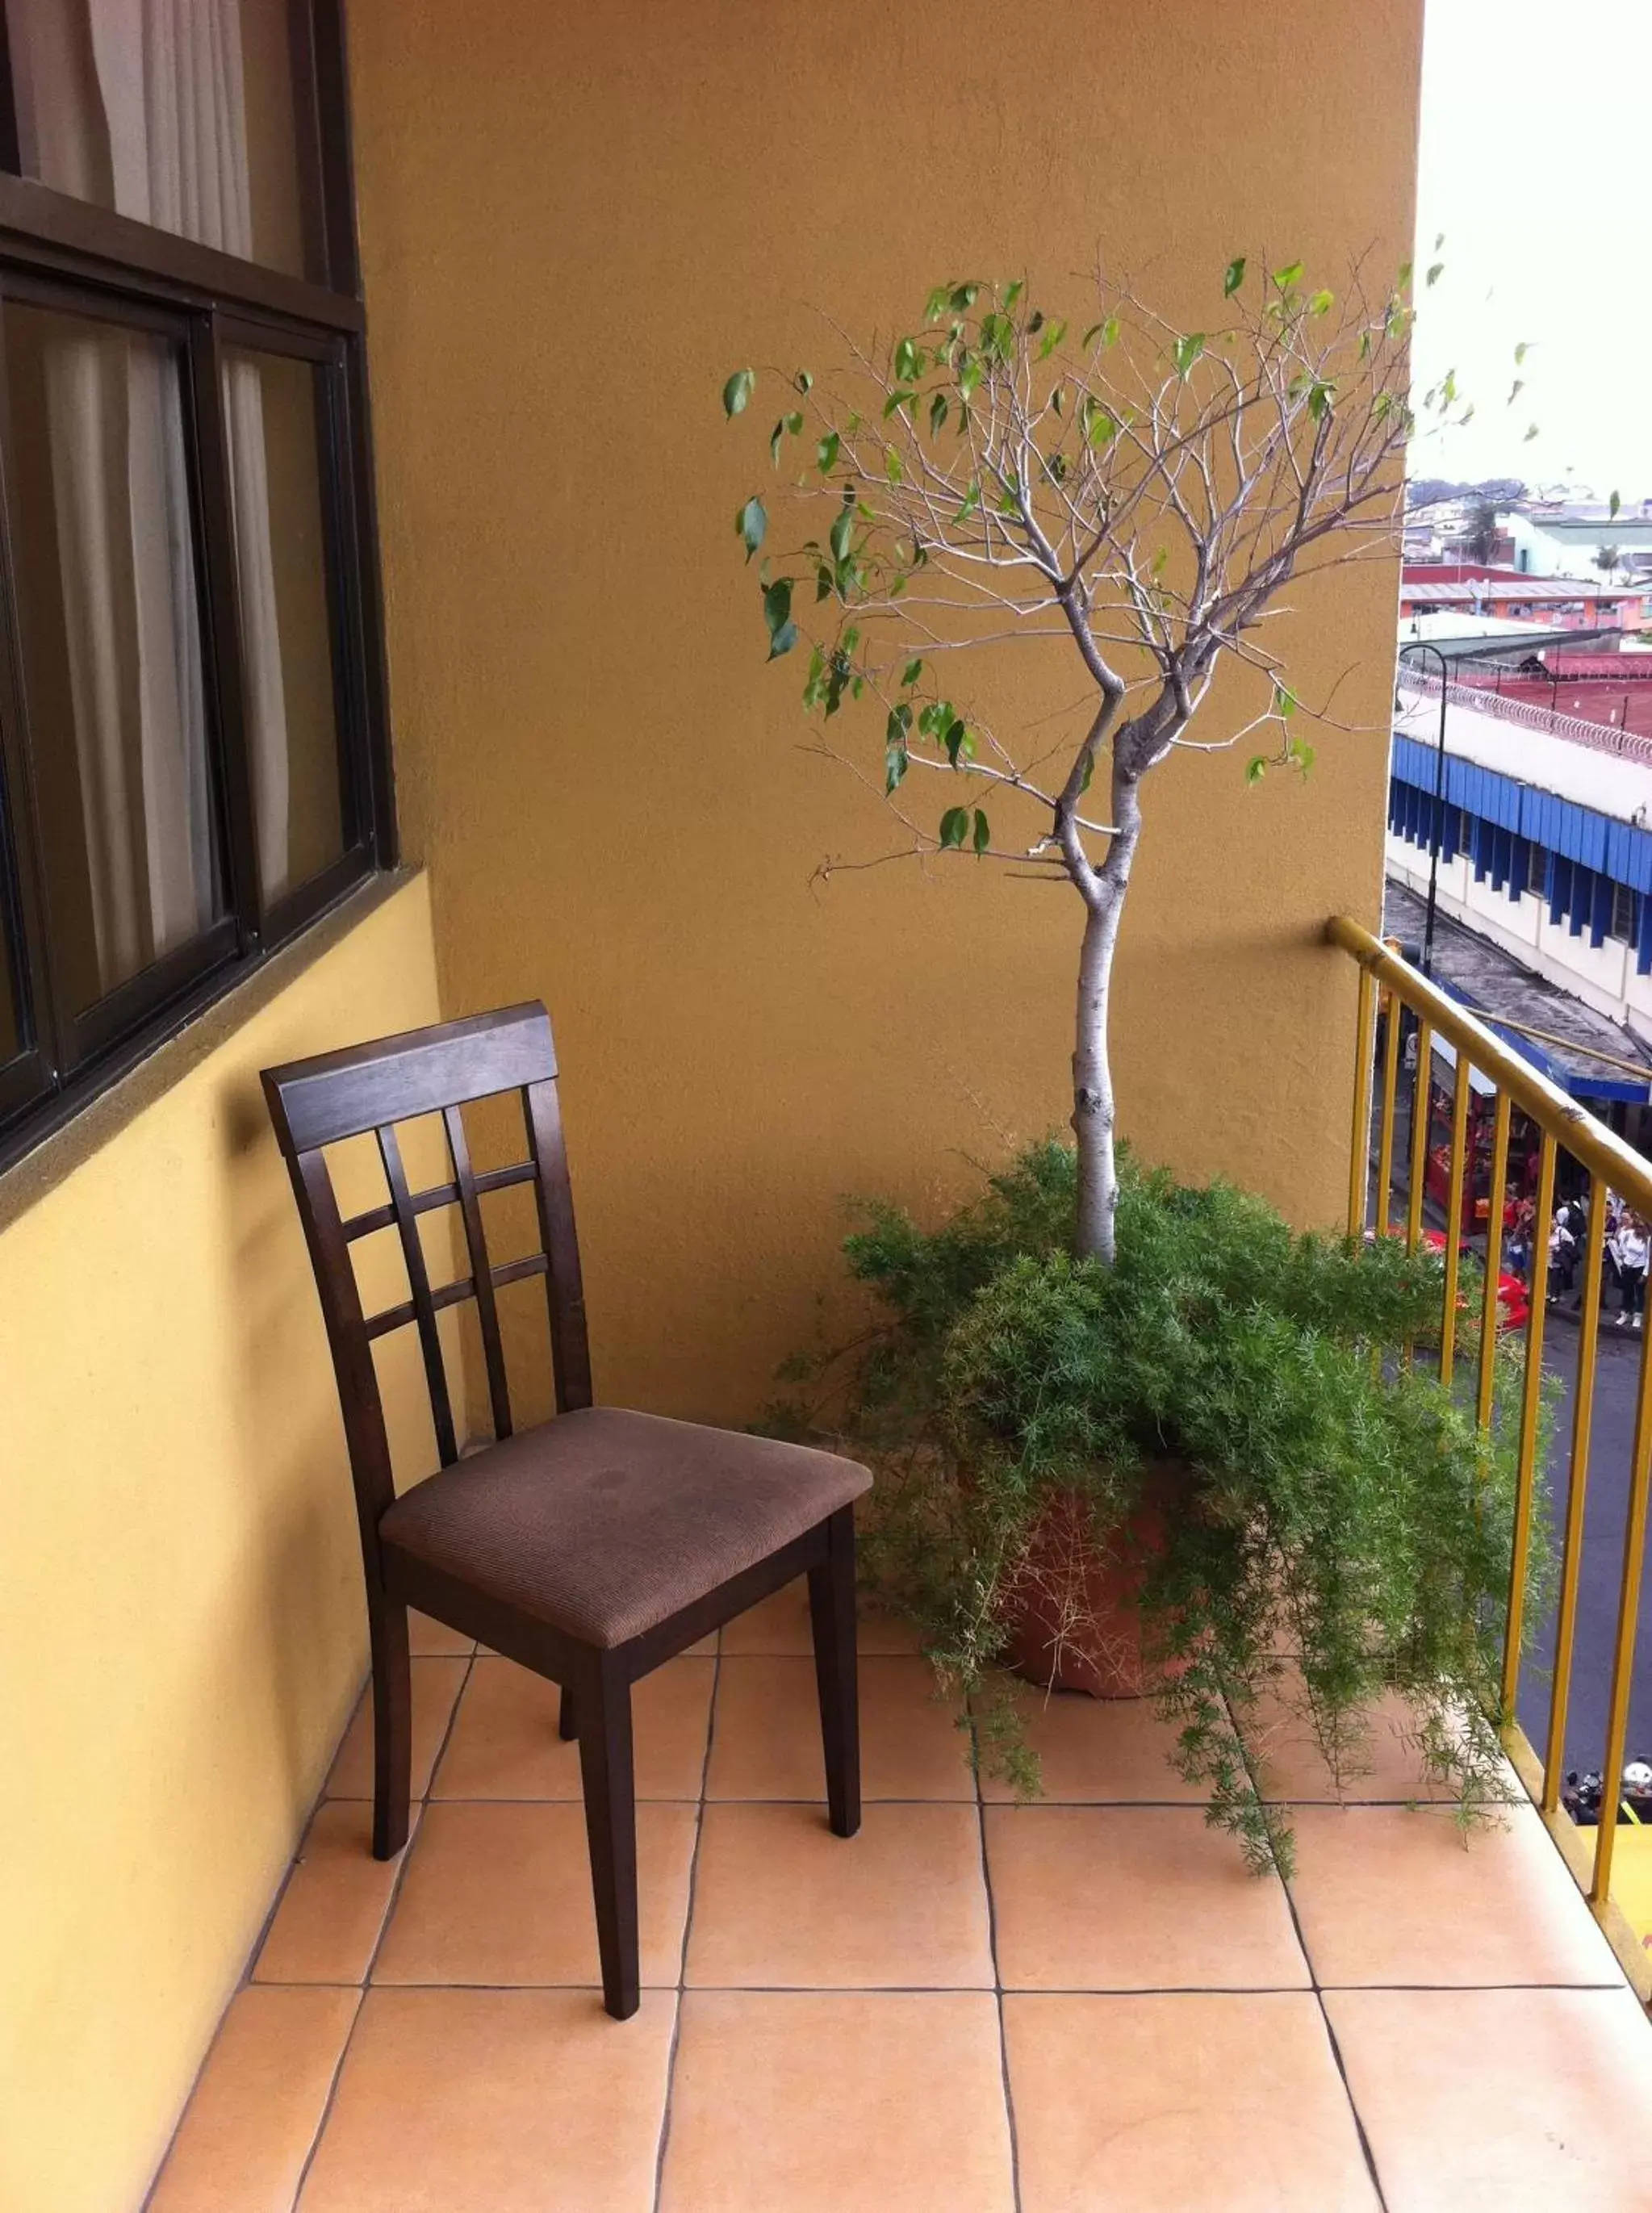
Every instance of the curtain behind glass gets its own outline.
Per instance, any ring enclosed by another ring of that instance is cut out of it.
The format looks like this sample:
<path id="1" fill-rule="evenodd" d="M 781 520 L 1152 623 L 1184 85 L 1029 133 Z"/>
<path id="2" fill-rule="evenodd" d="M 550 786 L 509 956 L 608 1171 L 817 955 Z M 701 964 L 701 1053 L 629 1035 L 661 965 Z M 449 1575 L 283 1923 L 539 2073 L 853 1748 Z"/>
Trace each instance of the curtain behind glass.
<path id="1" fill-rule="evenodd" d="M 136 346 L 123 363 L 98 344 L 59 344 L 49 387 L 51 436 L 87 843 L 93 866 L 99 959 L 106 990 L 130 972 L 137 948 L 170 949 L 201 909 L 202 826 L 210 799 L 204 708 L 177 680 L 177 669 L 198 661 L 198 641 L 174 634 L 197 619 L 187 479 L 180 416 L 162 393 L 165 367 Z M 240 0 L 7 0 L 40 180 L 246 259 L 253 246 Z M 225 376 L 228 442 L 237 534 L 246 719 L 261 878 L 266 894 L 287 886 L 289 806 L 286 718 L 271 550 L 261 395 L 255 369 L 241 361 Z M 109 676 L 104 610 L 118 592 L 113 571 L 130 551 L 135 563 L 139 708 L 136 765 Z M 137 780 L 142 793 L 145 870 L 128 864 Z"/>

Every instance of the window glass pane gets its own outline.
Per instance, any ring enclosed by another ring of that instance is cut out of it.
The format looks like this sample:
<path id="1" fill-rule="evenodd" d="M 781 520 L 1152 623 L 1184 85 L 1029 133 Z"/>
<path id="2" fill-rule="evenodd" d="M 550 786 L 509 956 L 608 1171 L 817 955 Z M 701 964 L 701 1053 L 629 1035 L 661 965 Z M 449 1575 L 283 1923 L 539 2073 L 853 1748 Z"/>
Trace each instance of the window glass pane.
<path id="1" fill-rule="evenodd" d="M 297 274 L 320 274 L 308 266 L 296 123 L 290 0 L 181 0 L 171 7 L 138 6 L 131 0 L 5 0 L 23 170 L 55 189 L 262 265 Z"/>
<path id="2" fill-rule="evenodd" d="M 4 308 L 4 347 L 10 421 L 6 469 L 31 756 L 44 850 L 41 855 L 54 960 L 76 1013 L 193 936 L 224 911 L 216 808 L 207 737 L 192 516 L 181 409 L 179 350 L 168 339 L 80 315 L 9 302 Z"/>
<path id="3" fill-rule="evenodd" d="M 319 416 L 321 372 L 308 362 L 230 348 L 224 356 L 224 397 L 236 552 L 246 719 L 262 888 L 267 902 L 313 878 L 344 850 L 334 651 L 322 503 Z"/>

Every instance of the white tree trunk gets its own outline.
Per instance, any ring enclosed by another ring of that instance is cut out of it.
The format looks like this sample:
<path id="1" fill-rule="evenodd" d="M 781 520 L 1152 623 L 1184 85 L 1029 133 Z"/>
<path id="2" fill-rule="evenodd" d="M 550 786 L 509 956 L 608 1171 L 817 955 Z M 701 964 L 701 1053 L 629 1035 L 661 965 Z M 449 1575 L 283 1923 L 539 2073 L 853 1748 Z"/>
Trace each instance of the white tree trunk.
<path id="1" fill-rule="evenodd" d="M 1116 1159 L 1116 1101 L 1110 1053 L 1109 1013 L 1112 975 L 1123 908 L 1142 824 L 1137 780 L 1115 771 L 1113 781 L 1114 837 L 1089 899 L 1079 966 L 1074 1070 L 1074 1126 L 1077 1156 L 1077 1203 L 1075 1248 L 1079 1258 L 1096 1258 L 1110 1267 L 1115 1259 L 1118 1186 Z"/>

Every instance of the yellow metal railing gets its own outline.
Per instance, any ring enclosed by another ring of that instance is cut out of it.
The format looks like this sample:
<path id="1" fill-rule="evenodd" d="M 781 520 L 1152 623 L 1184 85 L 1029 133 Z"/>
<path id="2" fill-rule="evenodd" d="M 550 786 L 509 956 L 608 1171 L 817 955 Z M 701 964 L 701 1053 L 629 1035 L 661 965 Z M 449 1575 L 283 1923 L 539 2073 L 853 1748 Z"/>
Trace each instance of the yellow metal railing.
<path id="1" fill-rule="evenodd" d="M 1432 1058 L 1436 1041 L 1446 1041 L 1456 1055 L 1448 1172 L 1441 1373 L 1448 1382 L 1452 1371 L 1468 1131 L 1472 1069 L 1496 1088 L 1486 1222 L 1485 1296 L 1475 1402 L 1480 1424 L 1489 1426 L 1493 1412 L 1503 1201 L 1513 1109 L 1517 1107 L 1540 1131 L 1525 1365 L 1520 1416 L 1515 1548 L 1502 1686 L 1505 1714 L 1512 1719 L 1520 1664 L 1540 1421 L 1545 1321 L 1545 1267 L 1558 1155 L 1564 1149 L 1591 1178 L 1565 1522 L 1562 1536 L 1553 1688 L 1549 1728 L 1541 1766 L 1515 1730 L 1517 1767 L 1557 1830 L 1576 1637 L 1604 1258 L 1605 1195 L 1610 1192 L 1652 1221 L 1652 1165 L 1367 930 L 1340 916 L 1326 924 L 1326 937 L 1359 963 L 1356 1080 L 1348 1187 L 1348 1232 L 1357 1236 L 1368 1227 L 1371 1113 L 1377 1113 L 1375 1229 L 1389 1235 L 1401 1053 L 1399 1007 L 1408 1009 L 1418 1024 L 1416 1087 L 1411 1111 L 1405 1240 L 1413 1251 L 1420 1238 L 1432 1111 Z M 1591 1861 L 1583 1862 L 1574 1831 L 1568 1855 L 1597 1912 L 1609 1925 L 1618 1783 L 1625 1761 L 1652 1460 L 1652 1322 L 1643 1329 L 1604 1761 L 1602 1814 Z M 1389 1010 L 1380 1067 L 1374 1067 L 1379 994 Z M 1648 1965 L 1637 1943 L 1637 1982 Z"/>

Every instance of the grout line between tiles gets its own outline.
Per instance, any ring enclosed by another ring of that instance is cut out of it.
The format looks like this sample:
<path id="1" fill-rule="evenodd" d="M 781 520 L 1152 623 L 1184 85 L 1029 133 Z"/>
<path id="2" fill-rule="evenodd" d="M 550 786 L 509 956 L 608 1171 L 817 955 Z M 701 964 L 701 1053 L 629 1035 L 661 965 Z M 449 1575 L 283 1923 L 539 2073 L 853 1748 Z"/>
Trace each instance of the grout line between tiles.
<path id="1" fill-rule="evenodd" d="M 659 2213 L 670 2129 L 675 2071 L 680 2039 L 686 1984 L 686 1967 L 694 1911 L 707 1799 L 707 1788 L 716 1729 L 722 1655 L 722 1630 L 721 1625 L 716 1632 L 716 1647 L 711 1655 L 712 1673 L 693 1849 L 692 1853 L 672 2033 L 668 2055 L 665 2090 L 655 2159 L 652 2213 Z"/>
<path id="2" fill-rule="evenodd" d="M 980 1747 L 972 1713 L 968 1720 L 983 1884 L 988 1916 L 990 1953 L 992 1963 L 994 2002 L 998 2033 L 1002 2088 L 1009 2144 L 1012 2196 L 1015 2213 L 1021 2213 L 1021 2192 L 1018 2137 L 1009 2064 L 1004 2007 L 1004 1990 L 998 1953 L 996 1901 L 991 1881 L 985 1826 L 985 1801 L 982 1788 L 979 1763 Z"/>
<path id="3" fill-rule="evenodd" d="M 1310 1984 L 1338 2077 L 1341 2082 L 1360 2148 L 1379 2207 L 1388 2213 L 1388 2203 L 1378 2170 L 1374 2150 L 1350 2082 L 1342 2051 L 1328 2010 L 1311 1951 L 1307 1942 L 1290 1886 L 1276 1867 L 1273 1878 L 1279 1885 L 1310 1980 Z M 1229 1702 L 1227 1715 L 1253 1788 L 1260 1795 L 1250 1749 L 1240 1730 Z"/>
<path id="4" fill-rule="evenodd" d="M 394 1913 L 434 1782 L 448 1748 L 477 1659 L 475 1647 L 468 1655 L 438 1744 L 434 1753 L 424 1792 L 412 1802 L 408 1831 L 375 1937 L 361 1978 L 359 1999 L 330 2081 L 320 2118 L 298 2176 L 288 2213 L 298 2213 L 308 2178 L 331 2119 L 341 2081 L 372 1982 L 375 1968 Z"/>

